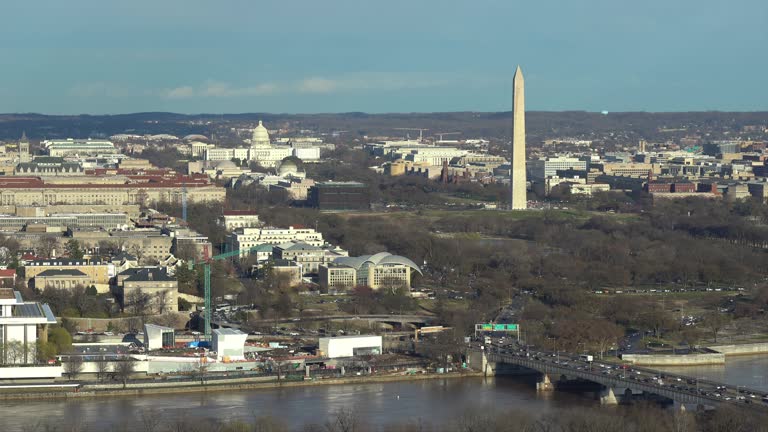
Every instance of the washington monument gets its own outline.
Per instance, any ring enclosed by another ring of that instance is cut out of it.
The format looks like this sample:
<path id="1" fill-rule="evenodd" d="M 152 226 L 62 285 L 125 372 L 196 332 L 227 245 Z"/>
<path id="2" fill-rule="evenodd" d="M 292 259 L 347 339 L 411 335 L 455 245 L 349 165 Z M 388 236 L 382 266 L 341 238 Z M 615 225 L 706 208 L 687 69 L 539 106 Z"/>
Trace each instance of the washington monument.
<path id="1" fill-rule="evenodd" d="M 524 78 L 520 67 L 518 66 L 514 75 L 513 82 L 513 114 L 512 137 L 511 166 L 511 210 L 523 210 L 527 208 L 526 185 L 526 152 L 525 113 Z"/>

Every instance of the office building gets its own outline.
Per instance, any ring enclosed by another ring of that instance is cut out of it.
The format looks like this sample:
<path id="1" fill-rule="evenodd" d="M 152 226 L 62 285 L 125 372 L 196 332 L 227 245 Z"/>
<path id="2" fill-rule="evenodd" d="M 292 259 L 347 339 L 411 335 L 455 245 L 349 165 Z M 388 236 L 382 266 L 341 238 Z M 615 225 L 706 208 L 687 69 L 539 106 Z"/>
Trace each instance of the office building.
<path id="1" fill-rule="evenodd" d="M 111 205 L 116 206 L 133 204 L 145 206 L 156 202 L 181 202 L 183 193 L 186 193 L 188 202 L 223 202 L 226 195 L 225 189 L 210 183 L 206 176 L 182 176 L 166 171 L 160 171 L 152 173 L 127 173 L 120 170 L 101 170 L 95 176 L 63 177 L 50 177 L 43 179 L 39 177 L 25 177 L 17 176 L 0 178 L 0 205 L 37 206 L 62 204 L 67 205 Z"/>
<path id="2" fill-rule="evenodd" d="M 406 257 L 390 254 L 385 251 L 377 254 L 354 257 L 339 257 L 330 263 L 319 266 L 320 285 L 325 290 L 342 290 L 351 288 L 357 285 L 363 285 L 375 289 L 397 289 L 402 288 L 411 289 L 411 277 L 414 271 L 421 274 L 420 268 L 412 261 Z"/>
<path id="3" fill-rule="evenodd" d="M 72 289 L 78 287 L 86 288 L 95 283 L 88 275 L 77 269 L 50 269 L 41 272 L 34 277 L 33 282 L 34 289 L 41 291 L 47 288 L 62 289 Z"/>
<path id="4" fill-rule="evenodd" d="M 65 161 L 63 157 L 40 156 L 31 161 L 22 162 L 17 165 L 14 171 L 14 175 L 21 176 L 81 176 L 85 175 L 85 171 L 81 163 Z"/>
<path id="5" fill-rule="evenodd" d="M 87 275 L 89 283 L 96 286 L 98 292 L 108 292 L 110 279 L 115 276 L 115 268 L 114 264 L 93 260 L 73 260 L 64 258 L 54 259 L 27 261 L 23 263 L 25 279 L 28 285 L 31 285 L 31 280 L 40 274 L 49 270 L 67 270 L 71 271 L 75 270 Z M 51 275 L 51 273 L 46 274 Z"/>
<path id="6" fill-rule="evenodd" d="M 260 223 L 258 214 L 254 211 L 250 210 L 225 210 L 220 218 L 220 225 L 224 227 L 228 231 L 232 231 L 237 228 L 249 228 L 258 227 Z"/>
<path id="7" fill-rule="evenodd" d="M 31 225 L 41 225 L 56 228 L 62 232 L 69 228 L 94 227 L 109 230 L 125 228 L 130 224 L 126 214 L 112 213 L 90 213 L 88 214 L 60 214 L 40 217 L 30 216 L 22 216 L 0 215 L 0 231 L 20 231 Z"/>
<path id="8" fill-rule="evenodd" d="M 254 247 L 266 244 L 275 245 L 292 241 L 298 241 L 319 247 L 325 244 L 322 234 L 311 228 L 289 226 L 291 227 L 285 228 L 266 227 L 260 228 L 238 228 L 232 233 L 227 236 L 228 250 L 241 250 L 241 258 L 248 255 L 248 249 Z"/>
<path id="9" fill-rule="evenodd" d="M 541 159 L 527 161 L 529 176 L 538 181 L 551 177 L 557 176 L 559 171 L 572 170 L 586 172 L 587 168 L 587 161 L 573 157 L 560 156 L 558 157 L 549 157 Z"/>
<path id="10" fill-rule="evenodd" d="M 330 181 L 317 183 L 309 189 L 308 196 L 308 204 L 320 210 L 334 211 L 345 210 L 368 210 L 370 207 L 370 192 L 367 185 L 357 182 L 334 182 Z"/>
<path id="11" fill-rule="evenodd" d="M 92 156 L 108 154 L 115 154 L 119 152 L 112 142 L 104 140 L 93 140 L 89 139 L 83 140 L 70 139 L 63 140 L 48 140 L 41 142 L 49 156 L 59 157 L 62 156 Z"/>
<path id="12" fill-rule="evenodd" d="M 348 252 L 340 248 L 330 249 L 323 248 L 302 242 L 295 242 L 291 241 L 274 246 L 273 253 L 273 258 L 297 262 L 302 266 L 302 272 L 305 274 L 312 274 L 317 273 L 320 265 L 328 264 L 340 257 L 348 256 Z"/>

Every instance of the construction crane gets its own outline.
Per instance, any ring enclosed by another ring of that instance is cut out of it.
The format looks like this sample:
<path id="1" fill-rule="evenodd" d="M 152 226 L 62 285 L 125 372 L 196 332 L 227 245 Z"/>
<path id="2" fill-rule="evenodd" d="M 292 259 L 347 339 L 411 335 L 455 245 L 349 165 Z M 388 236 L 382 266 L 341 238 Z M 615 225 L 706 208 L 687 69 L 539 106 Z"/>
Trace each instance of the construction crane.
<path id="1" fill-rule="evenodd" d="M 210 262 L 216 260 L 224 260 L 233 257 L 240 256 L 244 253 L 249 254 L 254 251 L 258 250 L 259 246 L 255 246 L 246 249 L 242 249 L 226 252 L 209 257 L 203 261 L 199 262 L 190 261 L 187 267 L 191 270 L 196 264 L 202 264 L 204 269 L 204 299 L 205 303 L 204 316 L 204 328 L 205 340 L 211 342 L 211 312 L 212 308 L 211 301 L 211 273 Z"/>
<path id="2" fill-rule="evenodd" d="M 441 133 L 436 133 L 433 135 L 439 136 L 439 141 L 443 141 L 443 136 L 446 135 L 457 135 L 463 133 L 461 132 L 439 132 Z"/>
<path id="3" fill-rule="evenodd" d="M 419 132 L 419 141 L 422 141 L 423 139 L 423 131 L 426 131 L 430 129 L 424 128 L 392 128 L 395 130 L 407 130 L 405 131 L 411 130 L 415 131 L 418 130 Z"/>

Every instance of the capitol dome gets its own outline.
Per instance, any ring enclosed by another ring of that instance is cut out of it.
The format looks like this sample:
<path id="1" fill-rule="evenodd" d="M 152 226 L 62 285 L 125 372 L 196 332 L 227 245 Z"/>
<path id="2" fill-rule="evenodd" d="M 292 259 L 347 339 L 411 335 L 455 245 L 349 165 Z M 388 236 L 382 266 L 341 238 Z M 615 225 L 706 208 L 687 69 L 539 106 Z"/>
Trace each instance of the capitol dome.
<path id="1" fill-rule="evenodd" d="M 268 131 L 263 125 L 261 119 L 258 125 L 253 131 L 251 142 L 252 147 L 270 147 L 270 139 Z"/>

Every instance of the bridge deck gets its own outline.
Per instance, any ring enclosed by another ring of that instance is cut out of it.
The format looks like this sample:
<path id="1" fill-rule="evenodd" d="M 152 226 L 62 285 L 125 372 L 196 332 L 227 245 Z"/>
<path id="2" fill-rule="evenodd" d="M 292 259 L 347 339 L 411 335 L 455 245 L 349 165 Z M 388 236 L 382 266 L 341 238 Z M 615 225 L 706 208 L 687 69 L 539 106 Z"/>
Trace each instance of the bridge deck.
<path id="1" fill-rule="evenodd" d="M 602 373 L 598 370 L 586 370 L 544 360 L 491 351 L 486 354 L 489 362 L 513 364 L 548 374 L 564 375 L 570 377 L 582 379 L 598 383 L 607 387 L 624 387 L 636 391 L 640 391 L 658 395 L 681 403 L 713 406 L 726 404 L 765 412 L 766 408 L 761 401 L 754 403 L 746 403 L 742 400 L 734 399 L 728 400 L 679 388 L 674 388 L 652 382 L 645 382 L 628 378 L 620 375 L 608 373 Z M 663 372 L 655 372 L 659 374 L 671 375 Z"/>

